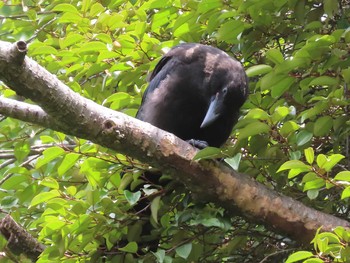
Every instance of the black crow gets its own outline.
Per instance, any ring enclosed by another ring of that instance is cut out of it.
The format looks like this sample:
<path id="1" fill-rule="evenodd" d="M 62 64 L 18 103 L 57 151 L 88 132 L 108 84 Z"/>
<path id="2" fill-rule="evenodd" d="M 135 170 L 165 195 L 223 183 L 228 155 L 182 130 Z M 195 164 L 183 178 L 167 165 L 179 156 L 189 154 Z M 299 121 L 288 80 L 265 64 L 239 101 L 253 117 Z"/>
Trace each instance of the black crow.
<path id="1" fill-rule="evenodd" d="M 196 147 L 201 148 L 208 146 L 220 147 L 226 141 L 239 117 L 239 110 L 247 98 L 248 90 L 248 80 L 242 65 L 224 52 L 214 47 L 193 43 L 188 44 L 181 44 L 172 48 L 168 53 L 164 55 L 156 66 L 150 78 L 150 83 L 143 96 L 141 106 L 136 116 L 140 120 L 150 123 L 159 128 L 172 133 L 184 140 L 188 141 Z"/>

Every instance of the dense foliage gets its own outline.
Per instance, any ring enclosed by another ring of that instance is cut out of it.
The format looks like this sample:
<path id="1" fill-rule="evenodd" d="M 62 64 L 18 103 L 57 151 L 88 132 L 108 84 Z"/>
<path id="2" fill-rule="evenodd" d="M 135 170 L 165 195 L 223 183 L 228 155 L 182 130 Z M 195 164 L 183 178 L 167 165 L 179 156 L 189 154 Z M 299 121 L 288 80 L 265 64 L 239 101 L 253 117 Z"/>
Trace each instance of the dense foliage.
<path id="1" fill-rule="evenodd" d="M 141 100 L 141 95 L 147 84 L 146 77 L 167 49 L 181 42 L 198 42 L 213 45 L 225 51 L 242 62 L 250 78 L 250 96 L 242 111 L 243 115 L 232 134 L 232 138 L 223 149 L 205 149 L 198 158 L 223 156 L 228 164 L 273 189 L 320 210 L 349 220 L 350 173 L 349 168 L 349 134 L 350 34 L 350 5 L 347 1 L 323 0 L 230 0 L 175 1 L 159 0 L 104 0 L 24 1 L 12 0 L 0 2 L 0 39 L 7 41 L 25 40 L 31 42 L 28 55 L 38 62 L 81 95 L 113 109 L 134 116 Z M 350 254 L 349 247 L 350 233 L 340 227 L 332 233 L 318 233 L 308 251 L 301 251 L 300 245 L 281 235 L 268 231 L 266 227 L 250 223 L 240 217 L 228 218 L 222 208 L 192 200 L 189 190 L 174 182 L 159 186 L 145 176 L 147 165 L 87 141 L 4 117 L 0 121 L 0 206 L 2 214 L 9 213 L 47 247 L 39 261 L 44 262 L 134 262 L 138 260 L 145 262 L 241 262 L 281 262 L 290 256 L 287 262 L 349 262 Z M 2 84 L 0 90 L 3 97 L 22 98 Z M 6 245 L 6 240 L 0 236 L 0 250 Z"/>

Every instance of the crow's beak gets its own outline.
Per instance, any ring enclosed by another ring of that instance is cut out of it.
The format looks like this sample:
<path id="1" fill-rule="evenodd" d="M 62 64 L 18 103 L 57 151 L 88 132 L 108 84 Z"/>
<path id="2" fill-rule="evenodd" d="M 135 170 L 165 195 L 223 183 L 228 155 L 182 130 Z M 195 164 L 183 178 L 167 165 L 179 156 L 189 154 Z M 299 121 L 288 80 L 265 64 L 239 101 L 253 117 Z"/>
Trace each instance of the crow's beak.
<path id="1" fill-rule="evenodd" d="M 222 113 L 224 96 L 219 92 L 215 94 L 217 95 L 211 97 L 211 101 L 208 108 L 207 112 L 201 125 L 200 128 L 204 128 L 212 124 L 220 115 Z"/>

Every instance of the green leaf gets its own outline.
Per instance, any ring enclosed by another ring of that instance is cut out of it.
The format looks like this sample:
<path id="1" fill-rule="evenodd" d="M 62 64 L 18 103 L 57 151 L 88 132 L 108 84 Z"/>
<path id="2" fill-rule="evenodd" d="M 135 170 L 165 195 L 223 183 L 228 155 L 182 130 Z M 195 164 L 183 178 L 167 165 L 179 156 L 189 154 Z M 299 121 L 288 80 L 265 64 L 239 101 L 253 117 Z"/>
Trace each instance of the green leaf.
<path id="1" fill-rule="evenodd" d="M 54 190 L 50 190 L 52 191 L 40 193 L 33 198 L 30 205 L 32 207 L 44 202 L 45 202 L 51 199 L 61 196 L 59 192 L 60 191 Z"/>
<path id="2" fill-rule="evenodd" d="M 304 68 L 308 66 L 311 64 L 309 58 L 301 57 L 297 57 L 297 53 L 296 56 L 291 58 L 289 58 L 279 65 L 275 67 L 275 73 L 278 74 L 282 75 L 285 77 L 287 73 L 293 70 L 295 70 L 299 68 Z"/>
<path id="3" fill-rule="evenodd" d="M 59 4 L 55 6 L 54 7 L 52 10 L 53 11 L 70 12 L 73 13 L 79 13 L 75 6 L 71 5 L 72 4 L 68 4 L 62 3 L 64 4 Z"/>
<path id="4" fill-rule="evenodd" d="M 292 77 L 286 76 L 288 77 L 285 77 L 279 81 L 274 85 L 270 85 L 272 86 L 270 88 L 272 97 L 275 98 L 279 97 L 283 95 L 285 91 L 287 91 L 295 81 L 296 80 Z"/>
<path id="5" fill-rule="evenodd" d="M 160 29 L 160 28 L 168 23 L 169 23 L 169 17 L 171 14 L 172 13 L 170 9 L 163 9 L 165 10 L 160 10 L 160 11 L 154 14 L 152 22 L 151 29 L 152 31 L 156 31 Z"/>
<path id="6" fill-rule="evenodd" d="M 62 148 L 55 146 L 47 149 L 43 152 L 43 156 L 40 157 L 36 163 L 36 167 L 37 169 L 46 164 L 65 153 L 65 152 Z"/>
<path id="7" fill-rule="evenodd" d="M 197 9 L 198 12 L 201 13 L 205 13 L 213 9 L 221 8 L 223 4 L 221 0 L 211 0 L 209 1 L 203 1 L 199 2 Z"/>
<path id="8" fill-rule="evenodd" d="M 338 83 L 337 79 L 333 78 L 334 77 L 325 76 L 321 76 L 312 80 L 309 84 L 309 86 L 314 86 L 318 85 L 323 86 L 332 86 L 337 84 Z"/>
<path id="9" fill-rule="evenodd" d="M 199 218 L 194 221 L 195 223 L 200 224 L 206 227 L 214 227 L 223 228 L 224 226 L 223 222 L 221 221 L 217 218 L 212 217 L 210 218 Z"/>
<path id="10" fill-rule="evenodd" d="M 243 32 L 244 28 L 244 24 L 242 21 L 238 20 L 230 20 L 228 21 L 223 23 L 218 30 L 218 39 L 219 39 L 228 43 L 238 43 L 238 39 L 239 35 Z"/>
<path id="11" fill-rule="evenodd" d="M 322 23 L 319 21 L 313 21 L 309 23 L 305 26 L 305 29 L 309 30 L 313 30 L 318 29 L 322 27 Z M 304 1 L 299 1 L 300 3 Z"/>
<path id="12" fill-rule="evenodd" d="M 349 242 L 350 238 L 350 234 L 344 227 L 340 226 L 339 226 L 337 227 L 332 231 L 339 237 L 339 238 L 345 240 L 347 242 Z"/>
<path id="13" fill-rule="evenodd" d="M 129 242 L 126 246 L 119 248 L 119 250 L 130 253 L 136 253 L 138 249 L 138 247 L 137 243 L 133 241 L 134 242 Z"/>
<path id="14" fill-rule="evenodd" d="M 290 160 L 281 165 L 281 167 L 276 171 L 279 172 L 290 169 L 302 169 L 304 171 L 311 171 L 312 169 L 312 167 L 298 160 Z"/>
<path id="15" fill-rule="evenodd" d="M 85 53 L 96 52 L 107 51 L 107 47 L 106 44 L 98 41 L 92 41 L 85 44 L 79 49 L 79 53 Z"/>
<path id="16" fill-rule="evenodd" d="M 303 186 L 303 191 L 311 190 L 315 189 L 319 189 L 325 186 L 325 180 L 321 178 L 316 178 L 316 179 L 305 183 L 304 188 Z"/>
<path id="17" fill-rule="evenodd" d="M 305 263 L 324 263 L 324 261 L 322 259 L 318 258 L 312 258 L 308 259 L 302 262 Z"/>
<path id="18" fill-rule="evenodd" d="M 198 161 L 204 159 L 208 159 L 221 158 L 223 155 L 221 149 L 214 147 L 207 147 L 197 152 L 196 154 L 193 158 L 193 160 L 197 160 Z"/>
<path id="19" fill-rule="evenodd" d="M 303 168 L 296 168 L 290 169 L 289 173 L 288 174 L 288 179 L 291 179 L 297 176 L 301 173 L 303 173 L 308 171 L 310 170 L 305 168 L 305 167 Z"/>
<path id="20" fill-rule="evenodd" d="M 43 179 L 40 183 L 40 184 L 48 187 L 54 189 L 59 189 L 59 185 L 57 181 L 53 178 L 51 177 L 47 177 Z"/>
<path id="21" fill-rule="evenodd" d="M 299 132 L 296 137 L 297 145 L 300 146 L 301 146 L 305 144 L 311 140 L 313 136 L 313 134 L 305 130 L 303 130 Z"/>
<path id="22" fill-rule="evenodd" d="M 350 196 L 350 186 L 346 187 L 342 192 L 341 197 L 342 200 L 346 198 L 349 198 Z"/>
<path id="23" fill-rule="evenodd" d="M 137 203 L 141 196 L 141 192 L 139 191 L 135 192 L 131 192 L 128 190 L 124 190 L 124 195 L 131 206 L 132 205 L 133 205 Z"/>
<path id="24" fill-rule="evenodd" d="M 131 173 L 125 173 L 122 177 L 120 181 L 119 188 L 118 186 L 118 191 L 121 193 L 123 193 L 123 190 L 130 185 L 130 184 L 133 180 L 133 174 Z"/>
<path id="25" fill-rule="evenodd" d="M 350 182 L 350 171 L 342 171 L 338 173 L 334 178 L 334 180 L 341 181 L 343 181 Z"/>
<path id="26" fill-rule="evenodd" d="M 313 255 L 311 252 L 307 251 L 299 251 L 297 252 L 296 252 L 289 256 L 287 260 L 286 259 L 286 263 L 291 263 L 306 259 L 314 256 Z"/>
<path id="27" fill-rule="evenodd" d="M 1 184 L 1 188 L 3 189 L 10 190 L 15 190 L 23 188 L 23 183 L 27 183 L 26 184 L 30 182 L 28 179 L 30 178 L 30 173 L 23 167 L 14 167 L 10 169 L 6 171 L 7 172 L 3 174 L 4 177 L 8 175 L 9 174 L 13 173 L 13 175 L 11 176 Z M 18 174 L 16 174 L 17 172 L 13 170 L 19 170 L 17 169 L 21 169 L 26 170 L 22 172 L 18 172 Z"/>
<path id="28" fill-rule="evenodd" d="M 80 157 L 80 154 L 74 153 L 69 153 L 67 154 L 66 154 L 62 161 L 57 170 L 58 174 L 58 175 L 62 176 L 64 174 L 71 168 L 74 166 Z"/>
<path id="29" fill-rule="evenodd" d="M 339 5 L 340 4 L 336 1 L 332 0 L 323 0 L 323 7 L 325 12 L 329 17 L 333 17 L 334 15 L 338 13 Z"/>
<path id="30" fill-rule="evenodd" d="M 15 142 L 14 149 L 14 154 L 16 158 L 19 162 L 21 162 L 27 157 L 31 150 L 30 147 L 29 143 L 26 141 L 20 141 L 16 143 Z"/>
<path id="31" fill-rule="evenodd" d="M 266 53 L 266 58 L 273 62 L 275 64 L 279 64 L 283 62 L 284 60 L 282 53 L 280 51 L 276 49 L 269 49 Z"/>
<path id="32" fill-rule="evenodd" d="M 319 154 L 316 159 L 316 164 L 317 162 L 318 167 L 322 168 L 327 162 L 328 161 L 326 156 L 323 154 Z"/>
<path id="33" fill-rule="evenodd" d="M 238 140 L 241 140 L 249 137 L 254 135 L 268 133 L 270 130 L 270 126 L 265 123 L 259 121 L 255 121 L 255 122 L 250 123 L 246 126 L 238 131 Z"/>
<path id="34" fill-rule="evenodd" d="M 280 130 L 281 135 L 285 137 L 286 137 L 291 134 L 298 130 L 301 127 L 294 121 L 289 121 L 285 122 Z"/>
<path id="35" fill-rule="evenodd" d="M 323 239 L 327 238 L 329 243 L 332 244 L 339 244 L 340 242 L 340 241 L 339 237 L 335 234 L 331 232 L 323 232 L 318 234 L 317 239 Z"/>
<path id="36" fill-rule="evenodd" d="M 66 36 L 66 37 L 59 40 L 60 45 L 61 49 L 63 49 L 70 46 L 75 45 L 73 44 L 78 43 L 84 39 L 84 37 L 80 34 L 75 33 L 71 33 Z"/>
<path id="37" fill-rule="evenodd" d="M 319 118 L 318 118 L 315 123 L 313 132 L 315 136 L 324 136 L 330 133 L 333 125 L 333 119 L 329 116 L 323 116 Z"/>
<path id="38" fill-rule="evenodd" d="M 189 22 L 185 22 L 174 30 L 174 35 L 175 37 L 179 37 L 188 33 L 191 31 L 190 28 Z"/>
<path id="39" fill-rule="evenodd" d="M 269 114 L 265 111 L 261 109 L 257 108 L 252 108 L 254 109 L 251 109 L 245 117 L 245 119 L 250 119 L 265 120 L 269 119 Z"/>
<path id="40" fill-rule="evenodd" d="M 165 250 L 159 249 L 158 248 L 157 252 L 152 252 L 155 257 L 156 257 L 157 261 L 157 263 L 163 263 L 165 258 Z"/>
<path id="41" fill-rule="evenodd" d="M 90 11 L 90 16 L 92 16 L 92 17 L 97 15 L 103 12 L 104 12 L 105 8 L 106 7 L 104 7 L 99 3 L 95 3 L 91 6 Z"/>
<path id="42" fill-rule="evenodd" d="M 333 167 L 343 159 L 345 158 L 345 156 L 341 154 L 333 154 L 327 158 L 327 162 L 320 167 L 321 168 L 325 169 L 327 173 L 328 172 L 331 171 Z"/>
<path id="43" fill-rule="evenodd" d="M 77 188 L 74 186 L 70 186 L 66 188 L 67 193 L 72 196 L 74 196 L 77 192 Z"/>
<path id="44" fill-rule="evenodd" d="M 346 69 L 341 70 L 343 71 L 341 72 L 344 79 L 347 84 L 350 84 L 350 67 Z"/>
<path id="45" fill-rule="evenodd" d="M 304 183 L 312 181 L 319 178 L 318 175 L 314 172 L 309 172 L 303 176 L 302 182 Z"/>
<path id="46" fill-rule="evenodd" d="M 110 35 L 104 33 L 100 33 L 101 34 L 98 34 L 94 37 L 99 40 L 100 40 L 105 43 L 109 44 L 113 42 L 113 41 Z"/>
<path id="47" fill-rule="evenodd" d="M 260 81 L 260 87 L 262 91 L 269 90 L 271 90 L 271 86 L 278 85 L 278 83 L 287 77 L 283 74 L 277 74 L 273 71 L 263 76 Z"/>
<path id="48" fill-rule="evenodd" d="M 132 96 L 127 93 L 123 92 L 118 92 L 113 94 L 106 99 L 106 102 L 112 103 L 110 107 L 110 108 L 114 110 L 118 110 L 129 105 L 133 98 Z"/>
<path id="49" fill-rule="evenodd" d="M 286 117 L 289 113 L 289 108 L 284 106 L 279 106 L 281 107 L 277 107 L 271 117 L 274 124 L 275 123 L 276 123 L 280 121 Z"/>
<path id="50" fill-rule="evenodd" d="M 228 165 L 229 163 L 230 167 L 236 171 L 238 171 L 239 166 L 241 159 L 242 154 L 241 153 L 237 153 L 234 157 L 229 158 L 225 158 L 224 160 Z"/>
<path id="51" fill-rule="evenodd" d="M 301 113 L 301 122 L 303 122 L 308 119 L 313 117 L 325 111 L 328 107 L 328 101 L 320 101 L 316 103 L 315 106 Z"/>
<path id="52" fill-rule="evenodd" d="M 50 46 L 44 45 L 45 46 L 41 46 L 37 48 L 36 48 L 30 52 L 31 57 L 32 56 L 43 55 L 54 55 L 58 53 L 58 51 L 54 48 Z"/>
<path id="53" fill-rule="evenodd" d="M 316 241 L 316 243 L 318 250 L 319 251 L 324 253 L 328 247 L 329 246 L 329 242 L 328 238 L 318 238 Z"/>
<path id="54" fill-rule="evenodd" d="M 160 206 L 159 206 L 160 204 L 161 196 L 156 196 L 151 202 L 151 214 L 154 221 L 158 224 L 158 213 Z"/>
<path id="55" fill-rule="evenodd" d="M 300 24 L 304 24 L 305 18 L 306 18 L 305 1 L 301 0 L 299 1 L 297 1 L 295 7 L 295 14 L 294 14 L 299 25 Z"/>
<path id="56" fill-rule="evenodd" d="M 263 75 L 268 73 L 271 72 L 272 68 L 271 66 L 263 64 L 259 64 L 261 65 L 256 65 L 248 68 L 246 71 L 247 76 L 250 77 L 256 76 L 259 75 Z"/>
<path id="57" fill-rule="evenodd" d="M 324 136 L 330 133 L 333 125 L 333 121 L 332 117 L 328 116 L 324 116 L 322 117 L 317 119 L 314 126 L 314 135 L 317 136 Z"/>
<path id="58" fill-rule="evenodd" d="M 319 194 L 319 189 L 311 189 L 313 190 L 309 190 L 307 191 L 307 195 L 310 200 L 313 200 L 317 198 Z"/>
<path id="59" fill-rule="evenodd" d="M 185 244 L 181 246 L 176 248 L 176 254 L 182 258 L 187 259 L 191 252 L 192 248 L 192 243 L 189 243 Z"/>
<path id="60" fill-rule="evenodd" d="M 307 147 L 309 148 L 305 149 L 304 150 L 305 157 L 308 163 L 311 164 L 314 162 L 314 151 L 312 147 Z"/>

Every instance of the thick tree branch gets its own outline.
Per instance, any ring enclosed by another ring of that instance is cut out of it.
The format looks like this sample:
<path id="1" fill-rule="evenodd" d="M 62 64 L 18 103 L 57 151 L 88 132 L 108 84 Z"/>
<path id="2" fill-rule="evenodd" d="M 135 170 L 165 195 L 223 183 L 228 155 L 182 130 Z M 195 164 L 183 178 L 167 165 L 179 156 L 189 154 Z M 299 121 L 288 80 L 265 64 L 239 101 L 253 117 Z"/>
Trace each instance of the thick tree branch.
<path id="1" fill-rule="evenodd" d="M 0 231 L 3 235 L 8 240 L 7 247 L 12 253 L 18 256 L 23 253 L 26 257 L 30 259 L 34 262 L 38 259 L 39 255 L 43 252 L 44 246 L 41 244 L 22 227 L 16 223 L 10 215 L 8 215 L 0 221 Z"/>
<path id="2" fill-rule="evenodd" d="M 310 241 L 317 229 L 322 226 L 324 230 L 330 230 L 339 225 L 349 227 L 349 222 L 307 207 L 291 198 L 281 195 L 254 181 L 248 176 L 234 171 L 215 161 L 205 161 L 197 162 L 191 161 L 197 150 L 173 135 L 118 112 L 112 111 L 82 97 L 72 91 L 55 77 L 31 59 L 23 56 L 23 42 L 12 44 L 0 41 L 0 79 L 18 93 L 35 102 L 50 116 L 55 120 L 55 124 L 48 120 L 45 126 L 53 129 L 57 129 L 66 133 L 90 140 L 94 142 L 148 163 L 172 175 L 183 182 L 198 198 L 217 203 L 233 213 L 239 211 L 248 218 L 281 232 L 285 233 L 299 241 Z"/>
<path id="3" fill-rule="evenodd" d="M 0 114 L 9 117 L 15 118 L 21 120 L 25 122 L 29 122 L 35 124 L 45 127 L 51 127 L 52 129 L 59 130 L 59 126 L 53 128 L 55 125 L 55 120 L 43 110 L 41 107 L 23 102 L 18 101 L 2 97 L 0 97 Z"/>

